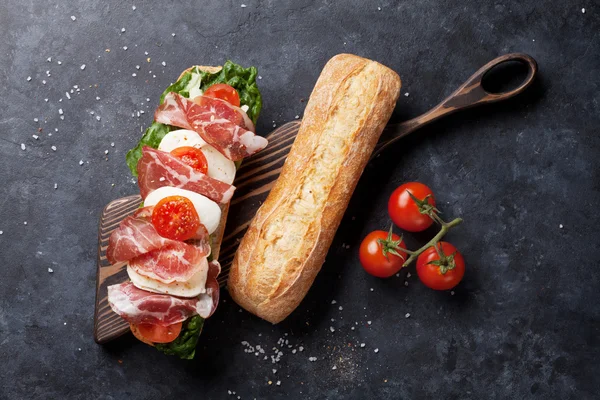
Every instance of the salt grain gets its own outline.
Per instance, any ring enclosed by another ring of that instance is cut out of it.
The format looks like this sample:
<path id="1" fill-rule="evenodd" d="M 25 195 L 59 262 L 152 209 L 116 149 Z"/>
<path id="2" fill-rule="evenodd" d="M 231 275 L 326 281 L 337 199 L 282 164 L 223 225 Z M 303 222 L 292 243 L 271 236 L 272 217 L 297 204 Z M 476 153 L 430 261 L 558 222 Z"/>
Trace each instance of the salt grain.
<path id="1" fill-rule="evenodd" d="M 52 61 L 52 57 L 48 57 L 47 60 L 47 62 L 51 62 Z"/>
<path id="2" fill-rule="evenodd" d="M 4 232 L 0 230 L 0 235 L 4 234 L 2 233 Z"/>
<path id="3" fill-rule="evenodd" d="M 82 160 L 81 161 L 80 159 L 79 164 L 81 167 L 84 163 L 84 161 Z"/>
<path id="4" fill-rule="evenodd" d="M 584 8 L 582 8 L 581 11 L 584 15 L 586 13 L 586 9 Z"/>
<path id="5" fill-rule="evenodd" d="M 330 326 L 330 330 L 332 333 L 335 332 L 335 328 L 332 326 Z"/>
<path id="6" fill-rule="evenodd" d="M 42 80 L 42 82 L 45 86 L 46 82 L 47 84 L 46 80 Z"/>
<path id="7" fill-rule="evenodd" d="M 339 306 L 339 310 L 342 311 L 343 309 L 343 307 L 341 306 Z"/>
<path id="8" fill-rule="evenodd" d="M 241 4 L 241 8 L 245 8 L 248 6 L 245 4 Z"/>
<path id="9" fill-rule="evenodd" d="M 379 349 L 377 348 L 373 350 L 375 351 L 373 352 L 378 353 L 379 351 Z"/>
<path id="10" fill-rule="evenodd" d="M 115 146 L 114 142 L 111 142 L 110 146 L 111 144 L 111 147 L 113 147 Z"/>
<path id="11" fill-rule="evenodd" d="M 405 318 L 409 318 L 411 314 L 410 313 L 406 313 L 405 316 Z"/>
<path id="12" fill-rule="evenodd" d="M 32 119 L 35 121 L 33 122 L 37 122 L 40 120 L 37 118 Z"/>
<path id="13" fill-rule="evenodd" d="M 48 268 L 48 272 L 51 273 L 53 273 L 54 272 L 52 268 Z"/>
<path id="14" fill-rule="evenodd" d="M 361 343 L 360 346 L 362 348 L 364 348 L 366 344 L 365 343 Z"/>
<path id="15" fill-rule="evenodd" d="M 81 70 L 85 70 L 86 66 L 85 64 L 82 64 L 80 67 Z"/>
<path id="16" fill-rule="evenodd" d="M 331 303 L 333 305 L 337 303 L 336 300 L 332 300 Z"/>
<path id="17" fill-rule="evenodd" d="M 161 64 L 164 66 L 166 66 L 166 62 L 164 60 Z"/>
<path id="18" fill-rule="evenodd" d="M 56 146 L 51 146 L 51 148 L 54 152 L 55 151 L 57 150 Z"/>
<path id="19" fill-rule="evenodd" d="M 136 69 L 138 69 L 139 71 L 140 67 L 139 65 L 138 65 L 136 65 Z"/>
<path id="20" fill-rule="evenodd" d="M 100 121 L 101 119 L 101 117 L 97 115 L 96 118 L 96 120 Z"/>
<path id="21" fill-rule="evenodd" d="M 367 324 L 370 325 L 372 324 L 372 321 L 369 320 L 368 322 L 367 320 Z"/>
<path id="22" fill-rule="evenodd" d="M 27 81 L 31 81 L 32 80 L 31 76 L 28 76 L 27 79 Z"/>
<path id="23" fill-rule="evenodd" d="M 100 97 L 96 96 L 96 99 L 97 101 L 100 100 Z"/>
<path id="24" fill-rule="evenodd" d="M 21 143 L 21 148 L 22 150 L 26 150 L 26 147 L 24 143 Z"/>
<path id="25" fill-rule="evenodd" d="M 562 229 L 564 228 L 563 224 L 559 224 L 559 228 Z"/>
<path id="26" fill-rule="evenodd" d="M 453 296 L 456 294 L 454 293 L 456 292 L 452 291 L 449 293 Z"/>
<path id="27" fill-rule="evenodd" d="M 66 97 L 70 100 L 71 98 L 70 94 L 68 93 L 70 92 L 65 92 Z"/>
<path id="28" fill-rule="evenodd" d="M 104 153 L 105 154 L 107 155 L 109 152 L 108 150 L 105 150 Z"/>
<path id="29" fill-rule="evenodd" d="M 405 95 L 405 97 L 409 97 L 409 93 L 407 92 L 403 95 Z"/>
<path id="30" fill-rule="evenodd" d="M 34 134 L 34 135 L 31 136 L 36 140 L 40 139 L 39 138 L 39 136 Z"/>
<path id="31" fill-rule="evenodd" d="M 57 183 L 54 184 L 54 189 L 57 189 L 58 187 Z"/>
<path id="32" fill-rule="evenodd" d="M 123 31 L 123 33 L 127 30 L 123 27 L 121 30 L 122 33 Z"/>
<path id="33" fill-rule="evenodd" d="M 370 288 L 370 291 L 373 292 L 375 290 L 372 288 Z"/>
<path id="34" fill-rule="evenodd" d="M 70 17 L 72 21 L 75 21 L 76 19 L 76 17 L 74 16 L 72 16 Z"/>
<path id="35" fill-rule="evenodd" d="M 409 285 L 408 281 L 405 281 L 404 284 L 405 287 L 408 287 Z"/>
<path id="36" fill-rule="evenodd" d="M 281 381 L 278 380 L 276 383 L 277 386 L 280 386 L 281 385 Z"/>
<path id="37" fill-rule="evenodd" d="M 62 61 L 57 61 L 58 66 L 59 65 L 62 65 Z"/>
<path id="38" fill-rule="evenodd" d="M 132 76 L 135 77 L 138 75 L 136 73 L 132 73 Z"/>
<path id="39" fill-rule="evenodd" d="M 63 115 L 63 110 L 60 108 L 58 111 L 59 115 Z"/>
<path id="40" fill-rule="evenodd" d="M 27 221 L 24 221 L 24 225 L 27 225 Z"/>
<path id="41" fill-rule="evenodd" d="M 317 357 L 309 357 L 309 361 L 311 362 L 315 362 L 317 359 Z"/>
<path id="42" fill-rule="evenodd" d="M 129 48 L 127 46 L 123 46 L 123 50 L 127 51 L 126 50 Z"/>

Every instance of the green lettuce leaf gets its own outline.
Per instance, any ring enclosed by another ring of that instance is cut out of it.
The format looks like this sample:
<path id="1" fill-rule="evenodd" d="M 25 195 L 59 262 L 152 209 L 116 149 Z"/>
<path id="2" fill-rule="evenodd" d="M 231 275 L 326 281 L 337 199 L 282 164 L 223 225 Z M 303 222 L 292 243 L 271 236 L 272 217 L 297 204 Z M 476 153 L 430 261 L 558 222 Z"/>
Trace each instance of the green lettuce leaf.
<path id="1" fill-rule="evenodd" d="M 195 351 L 198 340 L 205 320 L 201 316 L 196 315 L 184 322 L 182 329 L 178 337 L 173 342 L 162 344 L 155 344 L 155 348 L 167 355 L 175 355 L 182 359 L 193 359 L 195 355 Z"/>
<path id="2" fill-rule="evenodd" d="M 233 87 L 237 90 L 240 97 L 240 103 L 249 107 L 247 113 L 250 119 L 256 124 L 259 115 L 262 107 L 262 98 L 256 82 L 257 70 L 255 67 L 244 68 L 228 60 L 219 72 L 215 73 L 210 73 L 201 71 L 196 67 L 189 71 L 183 74 L 181 78 L 166 89 L 161 96 L 160 103 L 162 104 L 166 95 L 170 92 L 175 92 L 188 98 L 196 80 L 193 75 L 200 75 L 200 90 L 204 91 L 212 85 L 219 83 L 225 83 Z M 156 149 L 164 136 L 170 131 L 177 128 L 154 122 L 148 129 L 137 145 L 127 153 L 126 159 L 133 176 L 137 176 L 137 164 L 141 156 L 142 146 L 147 145 Z"/>
<path id="3" fill-rule="evenodd" d="M 142 155 L 142 149 L 144 145 L 157 149 L 161 141 L 167 133 L 173 129 L 171 126 L 155 122 L 145 131 L 145 133 L 138 143 L 133 149 L 129 150 L 126 156 L 126 162 L 134 177 L 137 176 L 137 164 Z"/>

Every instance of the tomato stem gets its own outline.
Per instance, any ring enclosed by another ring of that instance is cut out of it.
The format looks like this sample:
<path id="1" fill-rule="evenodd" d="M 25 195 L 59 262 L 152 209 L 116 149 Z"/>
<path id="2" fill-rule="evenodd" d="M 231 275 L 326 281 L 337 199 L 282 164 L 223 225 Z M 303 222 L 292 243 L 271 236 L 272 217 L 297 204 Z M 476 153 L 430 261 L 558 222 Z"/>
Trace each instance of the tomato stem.
<path id="1" fill-rule="evenodd" d="M 428 242 L 423 246 L 417 250 L 413 252 L 406 252 L 411 256 L 403 263 L 403 267 L 407 267 L 409 265 L 422 253 L 427 249 L 432 246 L 436 245 L 445 235 L 450 229 L 458 225 L 463 222 L 462 218 L 455 218 L 455 219 L 447 223 L 440 219 L 441 223 L 441 228 L 439 232 Z"/>

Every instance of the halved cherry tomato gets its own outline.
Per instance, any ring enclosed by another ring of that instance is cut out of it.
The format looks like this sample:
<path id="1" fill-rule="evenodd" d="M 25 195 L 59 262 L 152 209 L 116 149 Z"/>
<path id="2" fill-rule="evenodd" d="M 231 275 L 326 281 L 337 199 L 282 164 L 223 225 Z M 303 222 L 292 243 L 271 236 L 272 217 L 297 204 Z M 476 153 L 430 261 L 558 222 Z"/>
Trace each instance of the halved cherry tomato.
<path id="1" fill-rule="evenodd" d="M 229 85 L 221 83 L 210 86 L 203 94 L 204 96 L 218 98 L 226 101 L 236 107 L 240 107 L 240 100 L 239 95 L 236 89 Z"/>
<path id="2" fill-rule="evenodd" d="M 402 250 L 406 248 L 403 240 L 397 235 L 392 233 L 391 226 L 389 232 L 377 230 L 368 234 L 362 242 L 359 249 L 359 258 L 365 271 L 374 276 L 383 278 L 392 276 L 401 269 L 407 254 Z"/>
<path id="3" fill-rule="evenodd" d="M 208 170 L 208 164 L 207 160 L 205 156 L 201 150 L 195 147 L 187 146 L 184 146 L 173 149 L 170 153 L 172 155 L 201 173 L 206 174 Z"/>
<path id="4" fill-rule="evenodd" d="M 174 341 L 180 333 L 182 328 L 182 323 L 181 322 L 164 327 L 159 325 L 143 323 L 141 324 L 131 324 L 132 331 L 136 333 L 136 336 L 141 336 L 140 340 L 153 343 L 168 343 Z"/>
<path id="5" fill-rule="evenodd" d="M 434 246 L 430 247 L 420 254 L 417 260 L 416 271 L 421 281 L 428 287 L 435 290 L 447 290 L 456 286 L 463 278 L 465 271 L 465 264 L 464 259 L 460 252 L 451 244 L 447 242 L 440 242 Z"/>
<path id="6" fill-rule="evenodd" d="M 398 187 L 391 195 L 388 202 L 388 212 L 393 222 L 402 229 L 411 232 L 420 232 L 432 226 L 433 220 L 428 214 L 423 212 L 429 210 L 429 212 L 438 212 L 435 208 L 435 199 L 432 190 L 424 184 L 417 182 L 409 182 Z M 418 201 L 412 198 L 409 192 L 415 197 Z M 418 203 L 422 203 L 421 207 Z"/>
<path id="7" fill-rule="evenodd" d="M 165 238 L 183 241 L 192 238 L 198 230 L 200 226 L 200 220 L 196 210 L 193 204 L 188 198 L 181 196 L 168 196 L 159 201 L 154 208 L 152 214 L 152 222 L 158 233 Z"/>

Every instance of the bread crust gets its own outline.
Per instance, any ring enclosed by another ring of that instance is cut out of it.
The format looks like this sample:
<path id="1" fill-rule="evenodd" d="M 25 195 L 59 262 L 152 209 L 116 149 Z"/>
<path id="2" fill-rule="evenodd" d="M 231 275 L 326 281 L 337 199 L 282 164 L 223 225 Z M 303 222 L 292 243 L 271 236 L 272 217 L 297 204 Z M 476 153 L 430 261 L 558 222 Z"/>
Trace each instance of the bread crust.
<path id="1" fill-rule="evenodd" d="M 230 272 L 228 288 L 233 299 L 246 310 L 272 323 L 278 323 L 287 317 L 300 303 L 308 291 L 321 267 L 360 176 L 393 110 L 399 94 L 401 83 L 399 76 L 392 70 L 376 62 L 349 54 L 341 54 L 332 58 L 325 66 L 309 99 L 300 129 L 277 182 L 251 223 L 237 250 Z"/>

